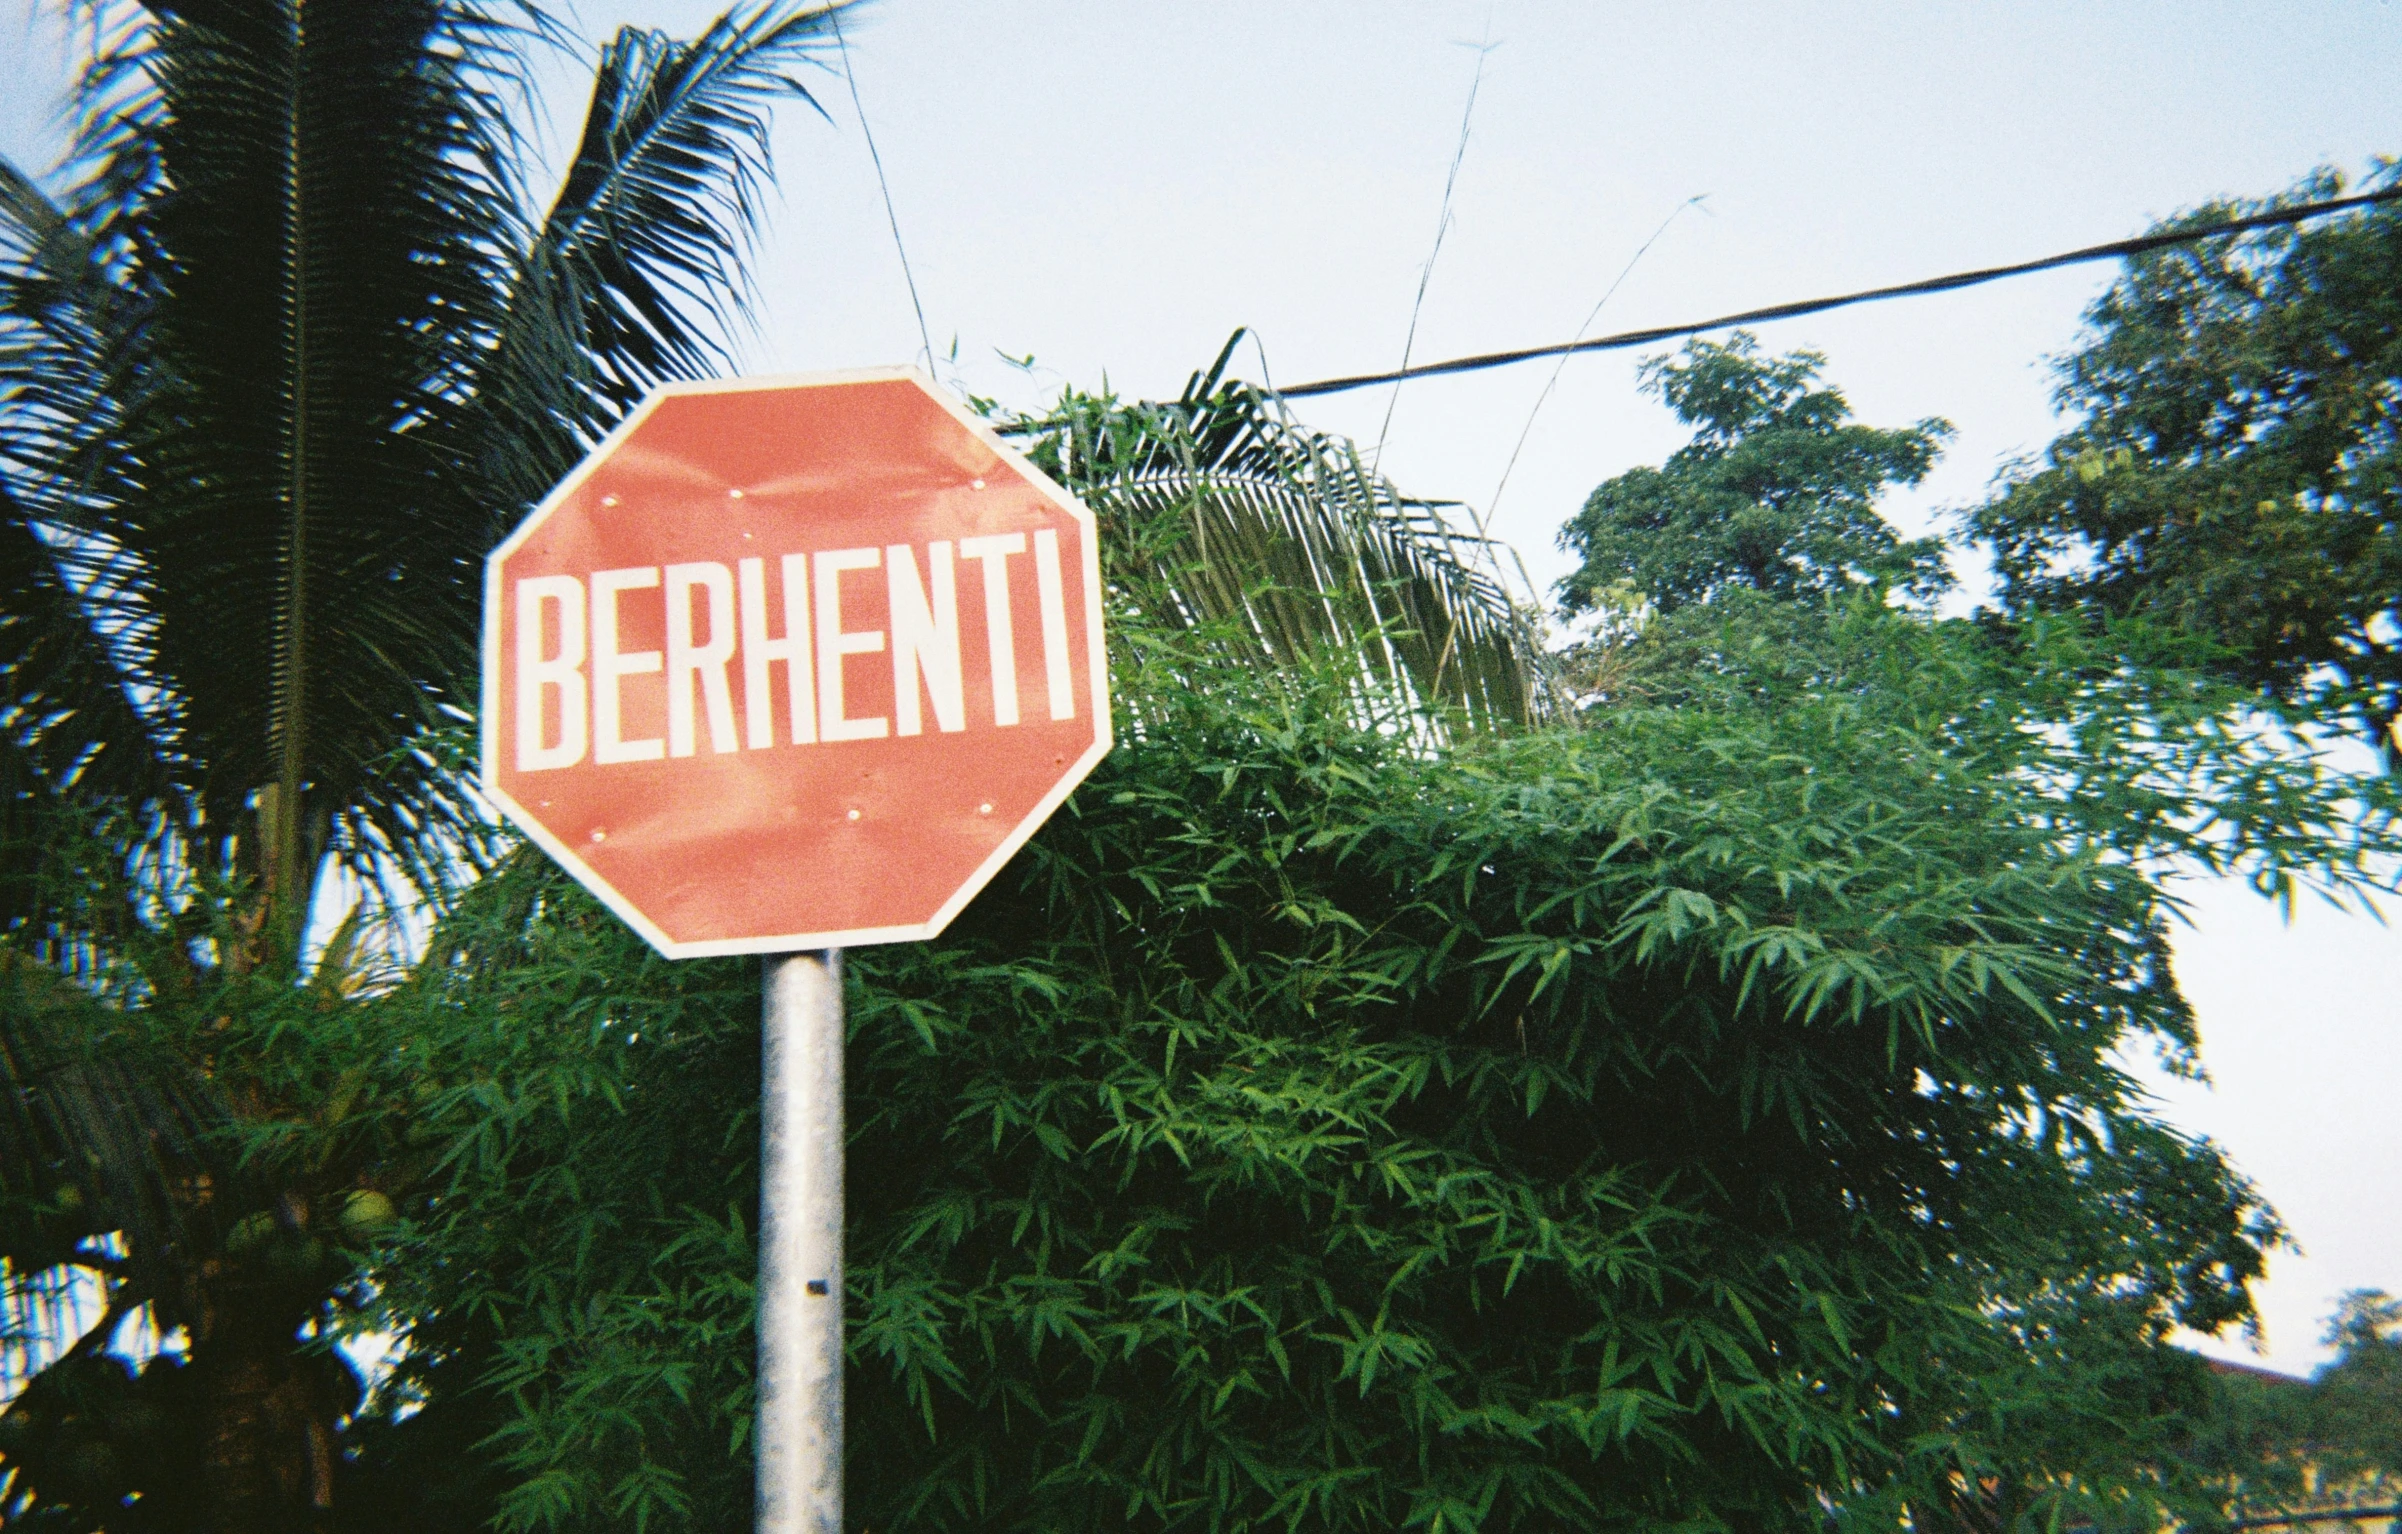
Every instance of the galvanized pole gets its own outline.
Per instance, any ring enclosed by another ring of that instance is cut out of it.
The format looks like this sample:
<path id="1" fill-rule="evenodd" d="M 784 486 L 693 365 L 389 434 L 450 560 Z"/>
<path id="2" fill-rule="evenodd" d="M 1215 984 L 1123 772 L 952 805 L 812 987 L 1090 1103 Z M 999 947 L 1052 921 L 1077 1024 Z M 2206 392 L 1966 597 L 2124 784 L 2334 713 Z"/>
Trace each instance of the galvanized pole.
<path id="1" fill-rule="evenodd" d="M 844 1023 L 841 950 L 766 956 L 763 980 L 762 1158 L 759 1237 L 756 1462 L 756 1513 L 758 1534 L 841 1534 L 843 1527 L 843 1293 Z"/>

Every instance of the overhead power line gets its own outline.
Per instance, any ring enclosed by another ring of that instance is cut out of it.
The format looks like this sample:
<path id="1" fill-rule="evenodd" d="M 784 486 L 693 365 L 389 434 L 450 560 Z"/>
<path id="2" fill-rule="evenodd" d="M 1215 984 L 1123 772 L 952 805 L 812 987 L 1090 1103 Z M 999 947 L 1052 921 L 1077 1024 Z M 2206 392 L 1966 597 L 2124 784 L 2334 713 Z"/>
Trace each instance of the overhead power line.
<path id="1" fill-rule="evenodd" d="M 2078 264 L 2119 258 L 2236 233 L 2285 225 L 2402 198 L 2402 183 L 2375 192 L 2302 204 L 2242 218 L 2108 243 L 2013 265 L 1980 269 L 1899 285 L 1754 309 L 1689 323 L 1648 328 L 1557 344 L 1480 354 L 1384 372 L 1325 379 L 1278 390 L 1287 399 L 1329 394 L 1406 380 L 1484 370 L 1530 360 L 1588 352 L 1626 349 L 1729 327 L 1804 316 L 1873 301 L 1937 293 Z"/>

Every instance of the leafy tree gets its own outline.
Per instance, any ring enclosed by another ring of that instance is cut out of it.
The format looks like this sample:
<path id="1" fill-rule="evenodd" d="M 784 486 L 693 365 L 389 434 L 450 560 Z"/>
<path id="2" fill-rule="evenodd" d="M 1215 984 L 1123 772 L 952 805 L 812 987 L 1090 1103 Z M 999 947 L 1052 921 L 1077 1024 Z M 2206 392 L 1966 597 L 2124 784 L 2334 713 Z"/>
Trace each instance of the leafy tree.
<path id="1" fill-rule="evenodd" d="M 2402 1487 L 2402 1302 L 2380 1291 L 2356 1291 L 2344 1297 L 2326 1337 L 2337 1349 L 2337 1358 L 2313 1378 L 2320 1409 L 2312 1439 L 2332 1476 L 2371 1480 L 2371 1492 L 2391 1502 Z M 2342 1463 L 2325 1463 L 2339 1453 L 2345 1457 Z"/>
<path id="2" fill-rule="evenodd" d="M 2081 419 L 1969 519 L 1974 535 L 1993 549 L 2008 610 L 2141 615 L 2213 643 L 2220 672 L 2273 700 L 2348 716 L 2390 749 L 2402 698 L 2402 269 L 2402 202 L 2389 202 L 2323 221 L 2184 244 L 2140 255 L 2090 312 L 2086 341 L 2058 364 L 2058 404 Z M 2207 222 L 2339 193 L 2341 177 L 2323 170 L 2278 199 L 2210 205 L 2164 227 Z M 2402 168 L 2385 163 L 2371 184 L 2402 187 Z"/>
<path id="3" fill-rule="evenodd" d="M 2402 1502 L 2402 1305 L 2379 1291 L 2357 1291 L 2344 1296 L 2327 1334 L 2337 1356 L 2306 1382 L 2235 1372 L 2219 1377 L 2210 1409 L 2174 1448 L 2181 1466 L 2208 1488 L 2213 1519 L 2257 1517 L 2341 1507 L 2369 1507 Z"/>
<path id="4" fill-rule="evenodd" d="M 1769 604 L 1813 620 L 1782 671 L 1722 639 L 1670 707 L 1635 697 L 1570 727 L 1430 730 L 1425 698 L 1341 645 L 1297 646 L 1275 670 L 1257 664 L 1274 578 L 1208 607 L 1206 475 L 1177 495 L 1128 494 L 1113 476 L 1210 414 L 1068 399 L 1033 446 L 1104 512 L 1121 746 L 940 942 L 852 954 L 851 1499 L 875 1529 L 1819 1527 L 1826 1514 L 2145 1526 L 2171 1493 L 2140 1475 L 2196 1384 L 2168 1329 L 2240 1324 L 2273 1222 L 2217 1151 L 2151 1122 L 2115 1058 L 2128 1046 L 2189 1051 L 2192 1022 L 2167 972 L 2155 864 L 2204 846 L 2230 773 L 2277 787 L 2241 825 L 2242 856 L 2343 880 L 2348 784 L 2211 729 L 2225 694 L 2068 675 L 1992 703 L 2019 652 L 1867 601 Z M 391 1265 L 390 1305 L 416 1329 L 403 1387 L 429 1404 L 380 1425 L 391 1448 L 488 1436 L 504 1528 L 719 1527 L 746 1508 L 756 974 L 741 963 L 663 964 L 551 870 L 526 860 L 472 891 L 389 1016 L 441 1094 L 426 1108 L 451 1179 Z M 1740 631 L 1756 603 L 1693 610 Z"/>
<path id="5" fill-rule="evenodd" d="M 79 1271 L 104 1290 L 101 1322 L 42 1368 L 0 1421 L 8 1514 L 63 1528 L 295 1529 L 324 1514 L 358 1386 L 327 1344 L 361 1290 L 359 1255 L 389 1229 L 425 1164 L 410 1148 L 411 1086 L 371 1054 L 378 919 L 447 888 L 486 856 L 486 829 L 460 768 L 484 548 L 653 382 L 719 364 L 766 159 L 767 109 L 826 30 L 825 6 L 747 4 L 688 42 L 628 29 L 599 53 L 581 140 L 547 211 L 529 199 L 535 166 L 511 111 L 557 26 L 535 9 L 440 0 L 187 0 L 90 5 L 73 152 L 47 183 L 0 164 L 0 777 L 0 1249 L 13 1320 L 38 1336 L 68 1320 L 63 1287 Z M 136 1373 L 119 1350 L 146 1323 L 182 1344 Z M 317 960 L 303 964 L 306 936 L 331 928 Z"/>
<path id="6" fill-rule="evenodd" d="M 2257 692 L 2218 670 L 2219 647 L 2149 619 L 2084 611 L 1941 620 L 1893 595 L 1938 590 L 1945 550 L 1940 539 L 1906 543 L 1881 521 L 1872 497 L 1898 480 L 1861 479 L 1850 565 L 1834 564 L 1826 529 L 1807 521 L 1759 522 L 1755 568 L 1728 568 L 1700 595 L 1654 528 L 1672 522 L 1702 527 L 1720 506 L 1717 481 L 1637 469 L 1598 489 L 1562 540 L 1588 558 L 1560 587 L 1562 611 L 1570 617 L 1606 601 L 1616 618 L 1568 656 L 1591 701 L 1736 711 L 1783 708 L 1818 697 L 1919 724 L 1956 759 L 1955 771 L 2033 776 L 2059 797 L 2061 828 L 2162 873 L 2244 871 L 2265 891 L 2288 895 L 2302 882 L 2332 893 L 2393 880 L 2380 857 L 2394 843 L 2402 793 L 2390 782 L 2362 781 L 2306 723 L 2257 716 Z M 1735 431 L 1689 413 L 1697 437 L 1670 465 L 1702 451 L 1749 465 L 1760 483 L 1800 483 L 1823 459 L 1823 444 L 1769 416 Z M 1764 398 L 1820 365 L 1812 353 L 1771 360 L 1743 344 L 1705 350 L 1723 396 Z M 1905 550 L 1927 576 L 1913 588 L 1875 577 L 1881 550 Z M 1647 473 L 1644 498 L 1609 493 Z M 1655 379 L 1671 371 L 1666 358 L 1651 363 Z M 1920 445 L 1936 446 L 1931 422 Z"/>
<path id="7" fill-rule="evenodd" d="M 1864 590 L 1928 597 L 1950 584 L 1939 539 L 1901 540 L 1874 508 L 1877 497 L 1892 486 L 1917 484 L 1930 470 L 1951 427 L 1937 418 L 1890 431 L 1853 423 L 1843 393 L 1821 381 L 1824 357 L 1807 351 L 1763 359 L 1752 336 L 1738 331 L 1725 343 L 1693 340 L 1678 357 L 1653 359 L 1641 369 L 1643 384 L 1696 432 L 1661 468 L 1636 467 L 1597 488 L 1559 538 L 1583 563 L 1561 586 L 1563 608 L 1570 616 L 1636 597 L 1665 614 L 1739 588 L 1783 598 Z"/>
<path id="8" fill-rule="evenodd" d="M 1590 591 L 1606 591 L 1622 617 L 1581 655 L 1605 729 L 1629 705 L 1746 719 L 1840 710 L 1868 726 L 1909 728 L 1921 745 L 1903 769 L 1961 784 L 2023 783 L 2039 793 L 2061 857 L 2083 848 L 2156 878 L 2184 868 L 2247 869 L 2267 889 L 2315 878 L 2340 886 L 2390 878 L 2378 860 L 2392 844 L 2394 797 L 2335 766 L 2321 743 L 2245 719 L 2253 692 L 2196 664 L 2212 652 L 2140 621 L 2074 614 L 2018 622 L 1946 621 L 1890 602 L 1876 580 L 1799 586 L 1781 573 L 1815 565 L 1804 529 L 1762 546 L 1759 577 L 1735 574 L 1695 603 L 1676 568 L 1644 557 L 1650 528 L 1710 516 L 1709 488 L 1661 476 L 1646 483 L 1680 510 L 1663 514 L 1652 501 L 1597 492 L 1575 534 L 1597 555 L 1562 592 L 1572 612 Z M 1915 1375 L 1893 1406 L 1907 1448 L 1898 1472 L 1839 1497 L 1849 1517 L 1925 1519 L 1995 1531 L 2061 1518 L 2133 1529 L 2223 1516 L 2226 1487 L 2196 1463 L 2188 1446 L 2218 1420 L 2219 1396 L 2202 1362 L 2170 1344 L 2172 1322 L 2197 1320 L 2116 1276 L 2126 1242 L 2159 1242 L 2160 1262 L 2225 1261 L 2237 1288 L 2256 1260 L 2229 1244 L 2167 1255 L 2206 1230 L 2229 1230 L 2227 1169 L 2217 1153 L 2138 1119 L 2120 1122 L 2111 1149 L 2065 1197 L 2028 1178 L 1985 1218 L 2012 1227 L 2017 1238 L 1963 1260 L 1961 1307 L 1914 1335 Z M 2164 924 L 2176 907 L 2163 886 L 2136 897 L 2153 950 L 2165 954 Z M 1719 353 L 1744 394 L 1772 388 L 1778 364 Z M 1778 436 L 1715 435 L 1713 452 L 1775 461 Z M 2229 1288 L 2223 1308 L 2204 1307 L 2203 1328 L 2242 1321 L 2248 1307 Z M 2161 1003 L 2183 1010 L 2162 964 Z M 1816 776 L 1818 763 L 1788 752 L 1793 771 Z M 2191 1035 L 2178 1034 L 2168 1053 L 2178 1060 Z"/>

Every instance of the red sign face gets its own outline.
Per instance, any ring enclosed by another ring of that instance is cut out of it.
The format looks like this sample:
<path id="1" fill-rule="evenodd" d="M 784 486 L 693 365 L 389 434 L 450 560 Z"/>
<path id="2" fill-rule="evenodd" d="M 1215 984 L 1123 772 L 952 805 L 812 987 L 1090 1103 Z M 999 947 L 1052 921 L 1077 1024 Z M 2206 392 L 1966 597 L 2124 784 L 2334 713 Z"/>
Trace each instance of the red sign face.
<path id="1" fill-rule="evenodd" d="M 893 371 L 664 386 L 639 408 L 488 558 L 483 659 L 483 786 L 506 815 L 666 956 L 791 951 L 923 939 L 939 933 L 1110 748 L 1097 543 L 1092 514 L 919 373 Z"/>

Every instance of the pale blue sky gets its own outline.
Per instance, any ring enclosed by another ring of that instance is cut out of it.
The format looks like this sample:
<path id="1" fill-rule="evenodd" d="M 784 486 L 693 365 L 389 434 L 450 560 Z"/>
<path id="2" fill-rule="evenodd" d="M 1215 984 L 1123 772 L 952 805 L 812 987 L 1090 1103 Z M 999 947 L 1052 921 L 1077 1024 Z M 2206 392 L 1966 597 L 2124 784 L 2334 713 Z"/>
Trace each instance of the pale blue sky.
<path id="1" fill-rule="evenodd" d="M 1628 328 L 2004 262 L 2116 238 L 2216 194 L 2264 194 L 2325 163 L 2353 171 L 2402 147 L 2402 7 L 2392 3 L 2121 3 L 1585 4 L 1458 0 L 1286 4 L 1157 0 L 888 0 L 851 24 L 852 58 L 938 350 L 959 342 L 958 378 L 979 392 L 1034 405 L 1062 379 L 1149 396 L 1172 391 L 1241 324 L 1255 328 L 1279 381 L 1367 370 L 1397 361 L 1481 40 L 1491 47 L 1447 235 L 1418 328 L 1419 359 L 1566 338 L 1644 238 L 1684 199 L 1706 193 L 1706 210 L 1679 217 L 1602 315 L 1601 329 Z M 2280 1257 L 2264 1295 L 2271 1362 L 2299 1369 L 2316 1360 L 2319 1322 L 2344 1287 L 2402 1287 L 2402 1234 L 2391 1183 L 2402 1162 L 2402 1057 L 2392 996 L 2402 989 L 2402 936 L 2365 919 L 2305 908 L 2295 928 L 2243 891 L 2202 885 L 2177 960 L 2202 1019 L 2214 1091 L 2176 1090 L 2173 1116 L 2224 1141 L 2284 1212 L 2309 1255 Z M 2053 430 L 2044 360 L 2067 346 L 2110 269 L 2091 268 L 1762 328 L 1770 347 L 1814 346 L 1871 423 L 1948 416 L 1960 433 L 1937 475 L 1891 511 L 1915 529 L 1975 499 L 2007 458 L 2038 449 Z M 839 74 L 814 81 L 834 123 L 790 111 L 779 134 L 783 188 L 761 264 L 762 322 L 745 369 L 783 371 L 904 361 L 919 343 L 860 130 Z M 1493 523 L 1543 584 L 1566 570 L 1552 534 L 1596 482 L 1679 445 L 1673 421 L 1632 387 L 1632 357 L 1573 361 L 1540 420 Z M 1384 463 L 1407 489 L 1486 505 L 1549 366 L 1412 385 L 1400 398 Z M 0 148 L 38 158 L 58 55 L 22 0 L 0 0 Z M 706 7 L 680 3 L 582 5 L 588 35 L 626 19 L 689 30 Z M 1308 401 L 1307 420 L 1374 440 L 1386 394 Z M 995 349 L 1038 359 L 1032 376 L 999 362 Z"/>

